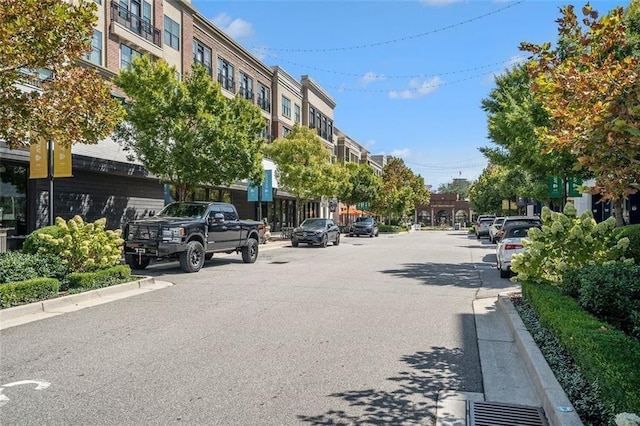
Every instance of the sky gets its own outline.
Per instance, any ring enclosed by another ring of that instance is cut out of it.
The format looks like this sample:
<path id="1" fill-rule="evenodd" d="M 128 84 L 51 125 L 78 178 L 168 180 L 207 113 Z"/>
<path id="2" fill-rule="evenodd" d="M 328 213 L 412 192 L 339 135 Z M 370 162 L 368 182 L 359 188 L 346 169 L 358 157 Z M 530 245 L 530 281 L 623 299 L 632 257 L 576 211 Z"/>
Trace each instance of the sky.
<path id="1" fill-rule="evenodd" d="M 527 59 L 527 53 L 519 50 L 520 42 L 539 44 L 557 41 L 557 20 L 562 6 L 573 4 L 578 14 L 586 2 L 539 0 L 343 0 L 249 1 L 191 0 L 196 9 L 268 66 L 278 65 L 296 79 L 307 74 L 336 100 L 333 125 L 375 155 L 382 154 L 399 157 L 434 190 L 456 178 L 476 180 L 488 163 L 478 148 L 493 145 L 487 136 L 487 115 L 481 108 L 481 101 L 489 95 L 497 75 Z M 590 4 L 603 15 L 616 6 L 626 6 L 630 2 L 597 0 Z"/>

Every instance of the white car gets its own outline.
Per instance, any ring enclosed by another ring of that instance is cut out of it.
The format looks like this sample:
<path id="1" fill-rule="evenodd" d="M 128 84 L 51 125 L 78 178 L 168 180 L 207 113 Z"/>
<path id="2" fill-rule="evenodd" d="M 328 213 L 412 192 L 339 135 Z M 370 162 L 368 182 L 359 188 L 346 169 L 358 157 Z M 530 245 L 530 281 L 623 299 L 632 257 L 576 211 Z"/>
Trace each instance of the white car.
<path id="1" fill-rule="evenodd" d="M 496 251 L 497 263 L 497 268 L 499 269 L 501 278 L 510 278 L 512 274 L 511 267 L 511 261 L 513 254 L 523 252 L 525 248 L 522 243 L 522 239 L 527 237 L 529 229 L 533 227 L 540 227 L 540 225 L 528 223 L 517 223 L 519 224 L 508 225 L 503 228 L 504 233 L 503 237 L 499 240 Z"/>
<path id="2" fill-rule="evenodd" d="M 490 224 L 489 231 L 489 240 L 492 244 L 497 242 L 497 235 L 501 228 L 505 218 L 503 217 L 496 217 L 491 225 Z"/>

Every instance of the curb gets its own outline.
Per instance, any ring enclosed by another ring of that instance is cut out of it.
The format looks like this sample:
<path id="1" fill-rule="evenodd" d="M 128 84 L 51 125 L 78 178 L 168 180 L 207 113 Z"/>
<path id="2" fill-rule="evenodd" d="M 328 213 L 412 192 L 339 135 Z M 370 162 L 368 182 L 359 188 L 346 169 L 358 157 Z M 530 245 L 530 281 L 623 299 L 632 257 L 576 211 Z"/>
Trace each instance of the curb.
<path id="1" fill-rule="evenodd" d="M 583 424 L 540 350 L 530 334 L 509 298 L 501 295 L 498 299 L 498 307 L 504 315 L 507 325 L 512 332 L 522 360 L 540 399 L 547 418 L 551 425 L 566 426 L 579 426 Z"/>
<path id="2" fill-rule="evenodd" d="M 105 299 L 114 295 L 131 291 L 140 290 L 150 290 L 154 287 L 165 287 L 172 284 L 167 282 L 157 281 L 152 277 L 144 277 L 139 280 L 110 286 L 75 294 L 17 306 L 0 310 L 0 322 L 11 321 L 31 315 L 53 312 L 68 308 L 90 300 Z"/>

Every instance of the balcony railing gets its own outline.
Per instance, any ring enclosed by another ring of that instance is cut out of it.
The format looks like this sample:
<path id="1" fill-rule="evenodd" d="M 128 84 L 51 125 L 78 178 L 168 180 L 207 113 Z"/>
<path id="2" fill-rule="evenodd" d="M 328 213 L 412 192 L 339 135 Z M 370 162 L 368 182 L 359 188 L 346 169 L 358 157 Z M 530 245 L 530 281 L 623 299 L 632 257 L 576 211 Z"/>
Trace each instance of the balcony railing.
<path id="1" fill-rule="evenodd" d="M 229 91 L 234 92 L 235 90 L 235 83 L 233 78 L 231 77 L 226 77 L 222 74 L 219 73 L 217 78 L 218 82 L 222 87 L 223 88 Z"/>
<path id="2" fill-rule="evenodd" d="M 161 48 L 161 31 L 157 28 L 144 20 L 141 16 L 133 14 L 125 7 L 113 1 L 111 3 L 111 20 L 123 26 L 129 30 L 137 34 L 143 38 Z"/>
<path id="3" fill-rule="evenodd" d="M 260 108 L 265 111 L 267 112 L 271 112 L 270 100 L 269 102 L 269 100 L 262 97 L 258 97 L 257 103 Z"/>

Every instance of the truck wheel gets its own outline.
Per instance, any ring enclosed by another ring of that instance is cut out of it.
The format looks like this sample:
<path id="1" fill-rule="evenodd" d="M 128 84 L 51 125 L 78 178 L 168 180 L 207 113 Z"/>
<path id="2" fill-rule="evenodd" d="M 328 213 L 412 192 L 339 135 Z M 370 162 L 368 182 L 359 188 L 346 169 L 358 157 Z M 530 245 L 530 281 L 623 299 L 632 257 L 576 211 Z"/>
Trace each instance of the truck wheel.
<path id="1" fill-rule="evenodd" d="M 244 263 L 253 263 L 257 260 L 259 247 L 258 242 L 253 238 L 248 238 L 246 246 L 242 247 L 242 259 Z"/>
<path id="2" fill-rule="evenodd" d="M 185 272 L 191 273 L 194 272 L 198 272 L 202 267 L 204 263 L 204 255 L 205 257 L 204 249 L 201 243 L 197 241 L 190 241 L 187 245 L 186 250 L 179 255 L 181 269 Z"/>
<path id="3" fill-rule="evenodd" d="M 134 270 L 142 270 L 146 268 L 149 264 L 151 259 L 150 258 L 133 254 L 126 254 L 125 259 L 126 263 Z"/>

